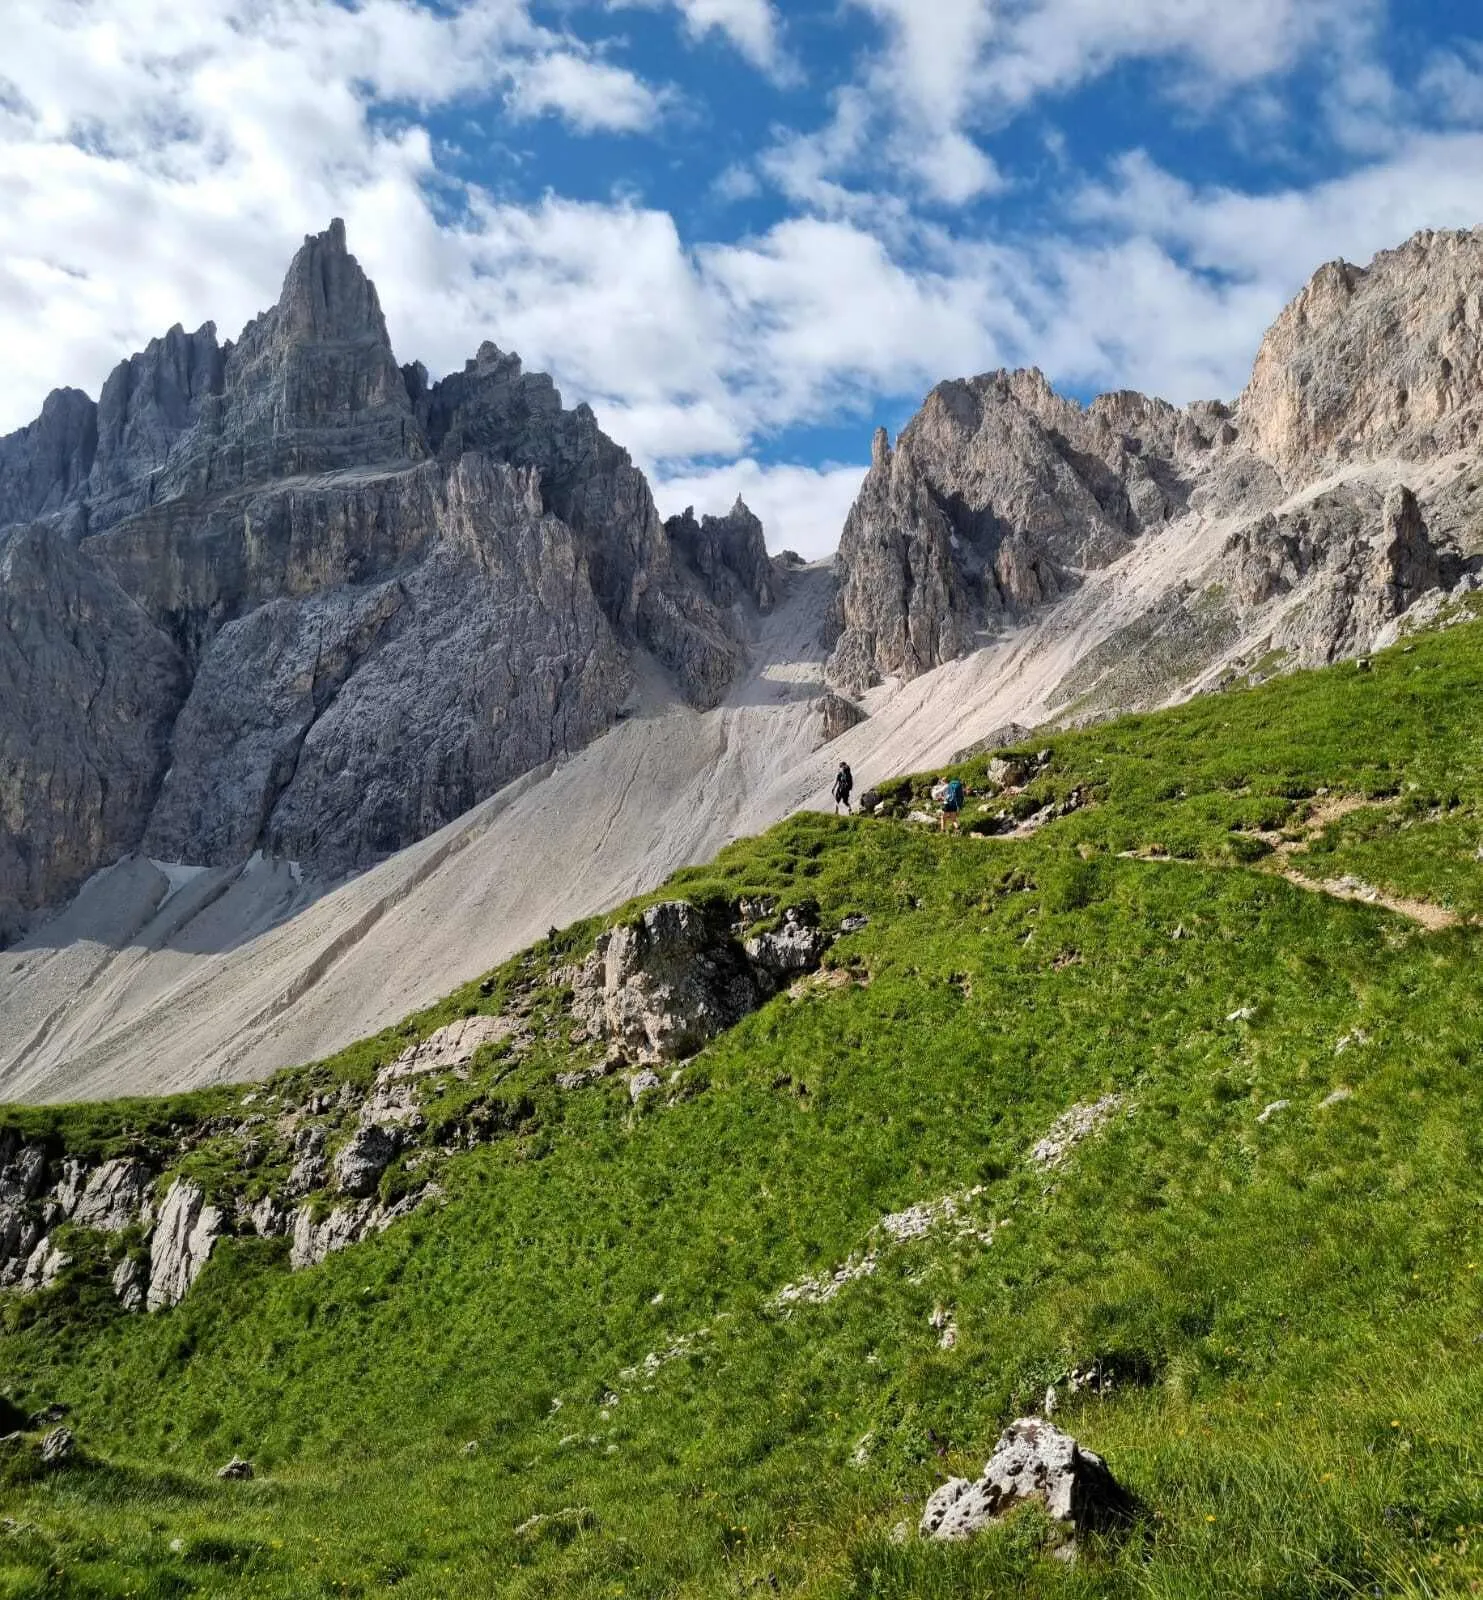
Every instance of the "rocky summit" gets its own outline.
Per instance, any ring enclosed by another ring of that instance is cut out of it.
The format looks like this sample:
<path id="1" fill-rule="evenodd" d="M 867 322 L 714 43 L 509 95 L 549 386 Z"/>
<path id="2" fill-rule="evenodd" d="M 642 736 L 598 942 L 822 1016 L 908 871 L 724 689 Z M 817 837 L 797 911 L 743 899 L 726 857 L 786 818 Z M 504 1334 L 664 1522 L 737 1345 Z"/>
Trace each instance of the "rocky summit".
<path id="1" fill-rule="evenodd" d="M 173 862 L 225 867 L 262 850 L 329 880 L 421 839 L 524 771 L 581 747 L 616 723 L 635 694 L 639 664 L 652 657 L 687 703 L 714 706 L 745 662 L 746 612 L 771 605 L 777 586 L 759 523 L 741 504 L 728 518 L 665 528 L 643 476 L 584 406 L 566 410 L 552 381 L 487 343 L 462 371 L 431 385 L 422 366 L 397 365 L 378 298 L 336 221 L 294 257 L 277 304 L 223 345 L 210 323 L 191 335 L 177 327 L 116 368 L 96 403 L 72 389 L 50 395 L 37 422 L 0 442 L 0 939 L 131 850 Z"/>
<path id="2" fill-rule="evenodd" d="M 1483 231 L 1422 234 L 1363 269 L 1340 261 L 1323 267 L 1264 339 L 1248 388 L 1233 405 L 1210 401 L 1181 409 L 1131 392 L 1105 395 L 1086 406 L 1056 394 L 1038 371 L 1003 372 L 938 386 L 895 444 L 878 433 L 870 472 L 843 533 L 829 675 L 855 693 L 887 676 L 911 679 L 975 649 L 1095 581 L 1155 535 L 1165 535 L 1164 581 L 1105 658 L 1080 680 L 1083 693 L 1125 658 L 1153 648 L 1176 658 L 1164 674 L 1114 695 L 1118 705 L 1157 700 L 1241 643 L 1249 657 L 1271 652 L 1311 665 L 1365 650 L 1425 592 L 1456 586 L 1477 549 L 1475 456 L 1483 395 Z"/>

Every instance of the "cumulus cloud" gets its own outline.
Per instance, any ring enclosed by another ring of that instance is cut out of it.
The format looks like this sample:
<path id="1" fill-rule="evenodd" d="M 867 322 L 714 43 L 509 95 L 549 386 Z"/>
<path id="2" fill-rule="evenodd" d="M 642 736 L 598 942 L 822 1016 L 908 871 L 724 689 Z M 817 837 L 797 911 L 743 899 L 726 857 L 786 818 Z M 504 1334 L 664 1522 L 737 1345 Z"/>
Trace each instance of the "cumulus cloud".
<path id="1" fill-rule="evenodd" d="M 355 7 L 310 0 L 201 0 L 182 8 L 169 0 L 13 0 L 6 13 L 0 92 L 0 314 L 9 379 L 0 401 L 0 428 L 24 422 L 52 384 L 70 383 L 94 390 L 113 361 L 173 324 L 217 319 L 229 335 L 261 308 L 300 237 L 342 213 L 359 241 L 380 240 L 398 267 L 426 270 L 444 258 L 424 193 L 440 182 L 432 140 L 417 115 L 465 96 L 501 98 L 510 115 L 557 114 L 579 130 L 629 130 L 653 120 L 661 100 L 646 84 L 571 37 L 534 24 L 523 0 L 472 0 L 456 10 L 432 10 L 408 0 L 367 0 Z"/>
<path id="2" fill-rule="evenodd" d="M 1432 58 L 1422 76 L 1419 88 L 1426 104 L 1435 115 L 1445 122 L 1475 126 L 1483 124 L 1483 44 L 1463 41 L 1452 49 L 1439 52 Z"/>
<path id="3" fill-rule="evenodd" d="M 791 76 L 795 69 L 786 59 L 782 50 L 780 20 L 772 0 L 609 0 L 610 9 L 638 8 L 651 9 L 671 8 L 679 12 L 690 35 L 699 38 L 713 32 L 719 33 L 756 66 L 769 74 Z"/>
<path id="4" fill-rule="evenodd" d="M 847 0 L 848 6 L 874 20 L 882 35 L 879 47 L 867 52 L 855 83 L 837 97 L 830 125 L 814 135 L 785 134 L 771 166 L 785 184 L 810 168 L 815 190 L 829 199 L 824 181 L 892 173 L 950 207 L 977 201 L 1005 187 L 1005 176 L 981 141 L 1047 95 L 1069 92 L 1134 59 L 1167 63 L 1166 93 L 1187 107 L 1212 109 L 1232 91 L 1287 72 L 1320 47 L 1343 59 L 1330 96 L 1333 125 L 1354 146 L 1376 140 L 1378 116 L 1392 86 L 1369 48 L 1386 0 L 1153 0 L 938 0 Z"/>

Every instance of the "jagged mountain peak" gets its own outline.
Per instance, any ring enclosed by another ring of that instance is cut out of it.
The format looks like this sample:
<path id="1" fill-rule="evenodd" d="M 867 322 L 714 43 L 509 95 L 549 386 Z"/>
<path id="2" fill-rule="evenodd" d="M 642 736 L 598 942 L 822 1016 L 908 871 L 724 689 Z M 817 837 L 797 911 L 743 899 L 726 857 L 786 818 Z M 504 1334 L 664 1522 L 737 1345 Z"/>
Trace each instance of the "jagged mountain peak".
<path id="1" fill-rule="evenodd" d="M 1420 461 L 1474 446 L 1483 427 L 1483 230 L 1425 231 L 1362 267 L 1340 260 L 1322 266 L 1267 333 L 1236 411 L 1251 450 L 1274 465 L 1287 485 L 1295 486 L 1331 467 L 1392 453 Z"/>
<path id="2" fill-rule="evenodd" d="M 367 341 L 391 348 L 377 290 L 348 248 L 344 220 L 335 217 L 324 232 L 307 237 L 288 268 L 276 310 L 286 337 L 318 341 Z"/>
<path id="3" fill-rule="evenodd" d="M 1212 522 L 1254 525 L 1240 561 L 1292 572 L 1285 593 L 1327 571 L 1342 590 L 1372 570 L 1390 605 L 1410 604 L 1411 579 L 1387 577 L 1381 510 L 1388 489 L 1436 459 L 1475 449 L 1483 429 L 1483 231 L 1422 233 L 1363 268 L 1339 261 L 1322 267 L 1266 334 L 1245 392 L 1233 407 L 1213 400 L 1180 408 L 1126 389 L 1083 403 L 1058 394 L 1037 368 L 997 372 L 939 383 L 893 446 L 883 432 L 876 436 L 871 470 L 841 541 L 831 674 L 841 686 L 857 692 L 882 675 L 914 676 L 974 647 L 989 629 L 1020 619 L 1121 560 L 1137 541 L 1190 517 L 1188 545 Z M 1296 659 L 1328 659 L 1386 624 L 1385 605 L 1355 604 L 1347 589 L 1277 632 Z M 1305 487 L 1366 462 L 1392 476 L 1374 492 L 1348 489 L 1321 516 L 1291 536 L 1265 518 Z M 1414 562 L 1417 540 L 1403 541 L 1403 557 L 1421 574 L 1458 571 L 1458 563 L 1435 550 Z M 1449 527 L 1466 522 L 1451 491 L 1432 495 L 1419 520 L 1424 533 L 1433 505 Z M 1242 593 L 1273 593 L 1236 577 L 1229 587 Z M 1210 637 L 1240 634 L 1239 616 Z M 1268 559 L 1252 554 L 1276 540 Z"/>
<path id="4" fill-rule="evenodd" d="M 0 442 L 0 528 L 52 518 L 36 535 L 58 553 L 0 612 L 0 678 L 18 691 L 0 711 L 0 756 L 16 776 L 10 813 L 27 848 L 0 852 L 0 933 L 129 850 L 229 871 L 257 850 L 296 858 L 323 881 L 413 844 L 530 769 L 579 749 L 614 725 L 633 690 L 638 652 L 660 663 L 684 699 L 706 709 L 721 701 L 746 658 L 742 600 L 765 610 L 777 591 L 760 524 L 744 510 L 708 528 L 694 551 L 669 538 L 643 475 L 583 404 L 567 411 L 553 381 L 487 341 L 463 369 L 432 385 L 422 365 L 398 366 L 375 287 L 354 258 L 338 218 L 295 253 L 277 302 L 224 345 L 210 322 L 191 334 L 178 325 L 115 368 L 96 403 L 74 390 L 51 396 L 36 423 Z M 147 637 L 161 668 L 121 705 L 103 691 L 123 681 L 106 642 Z M 100 644 L 49 625 L 76 593 L 86 596 Z M 117 726 L 93 727 L 88 707 L 114 707 Z M 50 725 L 45 747 L 30 738 L 38 716 Z"/>

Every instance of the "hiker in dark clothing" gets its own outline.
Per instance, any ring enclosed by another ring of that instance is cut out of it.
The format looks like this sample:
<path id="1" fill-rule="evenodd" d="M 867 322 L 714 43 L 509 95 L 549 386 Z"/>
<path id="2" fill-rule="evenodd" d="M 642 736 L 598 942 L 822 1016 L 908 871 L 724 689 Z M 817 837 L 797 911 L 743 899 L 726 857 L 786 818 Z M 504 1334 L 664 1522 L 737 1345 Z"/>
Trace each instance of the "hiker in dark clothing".
<path id="1" fill-rule="evenodd" d="M 954 778 L 946 782 L 939 829 L 944 832 L 951 828 L 957 831 L 965 797 L 965 789 L 961 780 Z"/>
<path id="2" fill-rule="evenodd" d="M 848 762 L 842 762 L 835 779 L 833 794 L 837 814 L 842 804 L 846 814 L 850 814 L 853 788 L 853 776 Z"/>

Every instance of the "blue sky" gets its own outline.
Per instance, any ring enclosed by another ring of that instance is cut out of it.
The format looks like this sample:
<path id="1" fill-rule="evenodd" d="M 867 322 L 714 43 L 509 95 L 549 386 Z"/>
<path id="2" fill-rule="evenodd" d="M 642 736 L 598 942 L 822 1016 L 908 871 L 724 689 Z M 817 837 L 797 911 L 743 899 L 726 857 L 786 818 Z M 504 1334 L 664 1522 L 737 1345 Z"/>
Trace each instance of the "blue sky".
<path id="1" fill-rule="evenodd" d="M 898 430 L 936 380 L 1006 365 L 1038 365 L 1068 393 L 1134 386 L 1177 400 L 1237 396 L 1268 322 L 1321 262 L 1340 254 L 1361 262 L 1420 228 L 1483 224 L 1483 25 L 1476 0 L 770 0 L 196 0 L 9 0 L 0 90 L 0 430 L 27 422 L 53 385 L 97 389 L 113 362 L 173 324 L 215 320 L 226 337 L 271 300 L 298 240 L 342 214 L 354 249 L 378 283 L 399 355 L 446 372 L 488 338 L 555 373 L 569 402 L 585 398 L 652 475 L 663 509 L 721 509 L 742 491 L 765 518 L 773 544 L 819 553 L 834 545 L 879 423 Z"/>

